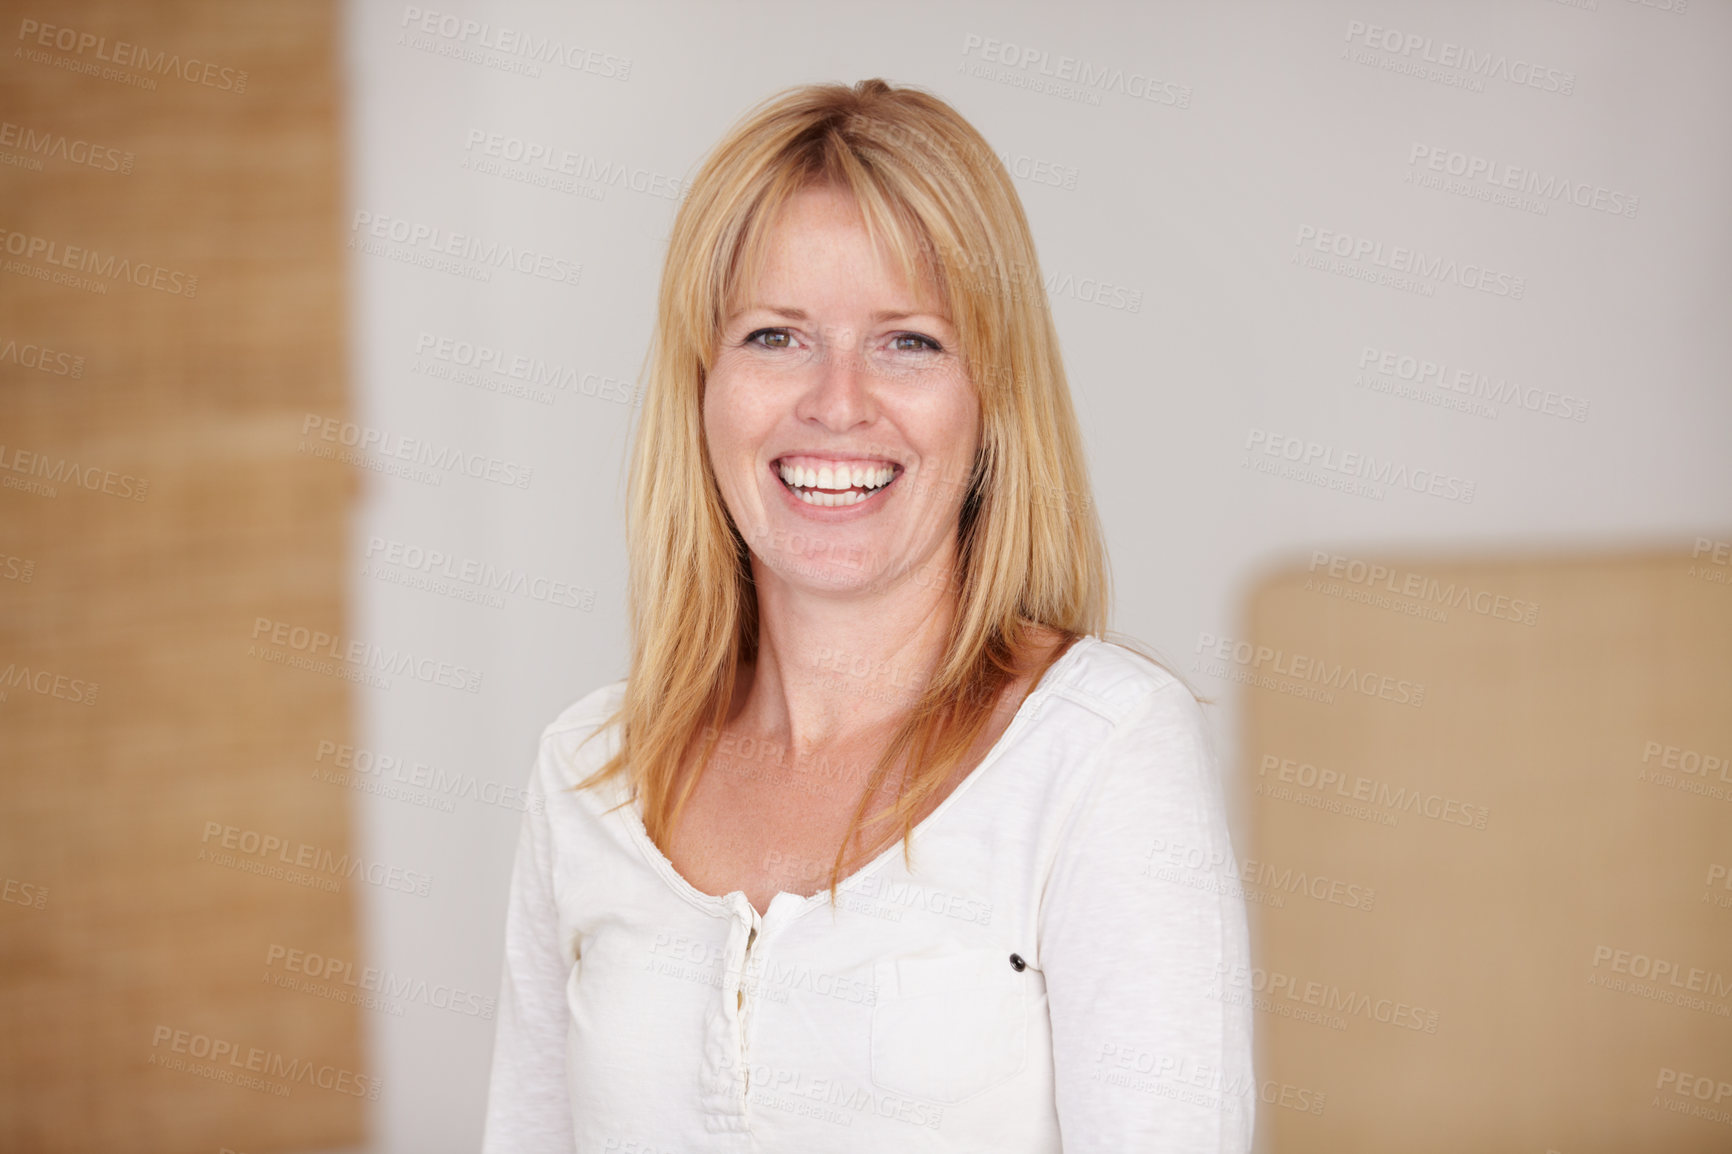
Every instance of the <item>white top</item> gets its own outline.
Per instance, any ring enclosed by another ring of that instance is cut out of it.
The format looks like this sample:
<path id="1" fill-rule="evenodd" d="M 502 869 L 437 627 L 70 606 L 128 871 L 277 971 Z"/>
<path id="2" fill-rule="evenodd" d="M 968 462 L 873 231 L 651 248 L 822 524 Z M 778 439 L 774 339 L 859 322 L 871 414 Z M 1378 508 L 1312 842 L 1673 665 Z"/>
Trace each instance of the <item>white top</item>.
<path id="1" fill-rule="evenodd" d="M 1119 1154 L 1248 1151 L 1256 1101 L 1249 1006 L 1224 994 L 1220 975 L 1249 965 L 1244 901 L 1233 887 L 1176 883 L 1164 865 L 1175 848 L 1232 863 L 1219 783 L 1199 705 L 1175 677 L 1121 646 L 1082 637 L 1047 671 L 983 761 L 914 830 L 912 875 L 905 869 L 900 839 L 844 881 L 834 910 L 827 895 L 777 894 L 761 918 L 742 892 L 708 896 L 687 882 L 646 835 L 639 810 L 624 777 L 582 793 L 569 789 L 617 749 L 617 727 L 577 749 L 622 699 L 623 680 L 584 696 L 545 729 L 531 785 L 547 804 L 525 812 L 510 888 L 503 978 L 483 1150 L 488 1154 L 913 1154 L 924 1151 L 1024 1154 Z"/>

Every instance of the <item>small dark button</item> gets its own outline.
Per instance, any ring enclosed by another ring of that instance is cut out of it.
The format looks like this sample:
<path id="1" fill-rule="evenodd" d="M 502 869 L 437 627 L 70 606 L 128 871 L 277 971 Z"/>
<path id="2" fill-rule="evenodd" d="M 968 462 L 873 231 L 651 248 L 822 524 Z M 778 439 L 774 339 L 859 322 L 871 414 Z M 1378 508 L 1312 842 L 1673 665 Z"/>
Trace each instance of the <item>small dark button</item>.
<path id="1" fill-rule="evenodd" d="M 1017 953 L 1012 953 L 1009 958 L 1010 963 L 1015 971 L 1020 972 L 1026 968 L 1027 963 Z"/>

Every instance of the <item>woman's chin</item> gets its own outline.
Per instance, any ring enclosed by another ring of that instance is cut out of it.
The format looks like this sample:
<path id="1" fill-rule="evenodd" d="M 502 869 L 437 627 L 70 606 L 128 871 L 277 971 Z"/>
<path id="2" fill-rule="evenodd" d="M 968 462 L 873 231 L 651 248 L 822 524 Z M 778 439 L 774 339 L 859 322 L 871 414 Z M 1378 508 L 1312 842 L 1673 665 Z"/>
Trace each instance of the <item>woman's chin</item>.
<path id="1" fill-rule="evenodd" d="M 762 569 L 779 578 L 784 584 L 811 591 L 831 593 L 870 592 L 876 577 L 875 573 L 833 559 L 813 558 L 796 554 L 772 553 L 767 555 L 755 553 L 754 558 Z"/>

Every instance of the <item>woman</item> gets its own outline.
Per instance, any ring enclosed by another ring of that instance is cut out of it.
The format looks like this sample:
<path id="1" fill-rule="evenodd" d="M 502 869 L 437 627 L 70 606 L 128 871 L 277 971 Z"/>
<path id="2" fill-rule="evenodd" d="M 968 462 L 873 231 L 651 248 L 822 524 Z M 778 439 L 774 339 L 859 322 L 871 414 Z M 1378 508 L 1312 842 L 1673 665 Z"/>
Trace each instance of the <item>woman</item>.
<path id="1" fill-rule="evenodd" d="M 546 729 L 533 779 L 546 808 L 526 815 L 511 885 L 505 967 L 484 1149 L 499 1152 L 1058 1152 L 1085 1154 L 1248 1150 L 1254 1105 L 1248 1012 L 1219 979 L 1248 961 L 1243 903 L 1202 874 L 1184 886 L 1150 877 L 1155 852 L 1232 858 L 1199 706 L 1178 679 L 1132 651 L 1101 640 L 1107 579 L 1074 416 L 1027 224 L 1006 172 L 971 126 L 934 96 L 874 81 L 794 89 L 755 109 L 723 140 L 690 187 L 671 235 L 630 489 L 631 674 L 575 703 Z"/>

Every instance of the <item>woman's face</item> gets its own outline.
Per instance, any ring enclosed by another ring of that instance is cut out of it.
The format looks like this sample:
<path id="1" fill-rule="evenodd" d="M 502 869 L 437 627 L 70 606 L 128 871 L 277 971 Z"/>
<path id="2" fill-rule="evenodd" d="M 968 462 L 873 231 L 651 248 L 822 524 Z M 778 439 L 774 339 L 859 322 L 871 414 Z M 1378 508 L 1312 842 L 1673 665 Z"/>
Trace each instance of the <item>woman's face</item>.
<path id="1" fill-rule="evenodd" d="M 773 227 L 761 273 L 724 320 L 721 346 L 707 381 L 702 409 L 709 452 L 726 506 L 753 553 L 760 583 L 771 573 L 792 585 L 835 592 L 863 588 L 909 572 L 933 573 L 933 563 L 948 564 L 980 435 L 979 405 L 964 367 L 955 331 L 931 280 L 912 286 L 902 282 L 893 259 L 871 247 L 854 203 L 847 193 L 819 187 L 794 195 Z"/>

